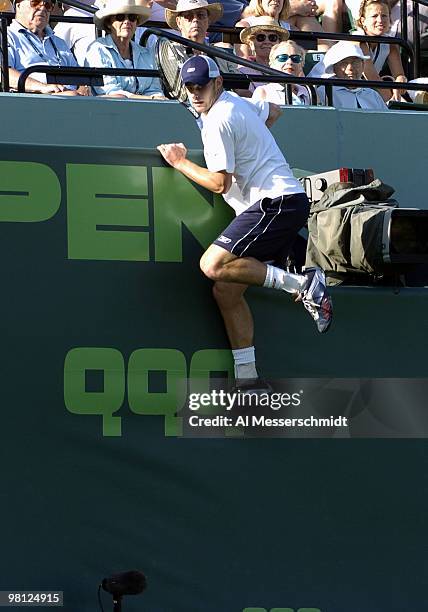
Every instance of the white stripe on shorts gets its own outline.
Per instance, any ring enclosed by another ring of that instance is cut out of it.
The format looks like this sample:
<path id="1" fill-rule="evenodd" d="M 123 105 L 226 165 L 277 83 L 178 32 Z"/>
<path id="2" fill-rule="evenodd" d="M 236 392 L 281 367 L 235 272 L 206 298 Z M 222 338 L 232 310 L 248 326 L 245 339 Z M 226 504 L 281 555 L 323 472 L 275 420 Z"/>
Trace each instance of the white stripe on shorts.
<path id="1" fill-rule="evenodd" d="M 252 241 L 248 243 L 248 244 L 244 249 L 240 255 L 242 257 L 246 250 L 256 241 L 258 237 L 262 235 L 266 232 L 270 225 L 282 211 L 283 196 L 281 196 L 281 200 L 278 212 L 275 215 L 261 233 L 256 235 Z M 260 208 L 264 214 L 262 218 L 249 232 L 234 245 L 234 249 L 238 243 L 251 233 L 264 218 L 266 214 L 261 205 L 263 201 L 263 199 L 259 203 Z"/>

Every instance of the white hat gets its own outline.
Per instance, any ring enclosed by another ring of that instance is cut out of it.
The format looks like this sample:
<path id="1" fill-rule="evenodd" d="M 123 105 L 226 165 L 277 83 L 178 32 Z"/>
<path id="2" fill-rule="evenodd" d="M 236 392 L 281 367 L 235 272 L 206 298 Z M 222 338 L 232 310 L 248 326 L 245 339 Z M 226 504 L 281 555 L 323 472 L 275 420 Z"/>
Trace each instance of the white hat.
<path id="1" fill-rule="evenodd" d="M 259 33 L 266 31 L 272 31 L 278 33 L 281 42 L 285 41 L 289 39 L 289 32 L 285 28 L 281 27 L 278 21 L 271 17 L 267 16 L 259 16 L 254 19 L 254 24 L 242 30 L 240 34 L 240 41 L 248 45 L 250 39 L 257 35 Z"/>
<path id="2" fill-rule="evenodd" d="M 151 9 L 148 5 L 148 0 L 107 0 L 99 10 L 94 15 L 94 23 L 98 29 L 104 29 L 104 22 L 107 17 L 119 14 L 135 14 L 139 16 L 137 23 L 137 25 L 140 25 L 149 19 L 151 13 Z"/>
<path id="3" fill-rule="evenodd" d="M 166 9 L 165 12 L 165 20 L 170 27 L 174 29 L 178 29 L 176 18 L 181 13 L 203 8 L 207 9 L 208 13 L 209 24 L 212 24 L 218 20 L 223 14 L 223 7 L 221 3 L 213 3 L 209 4 L 206 0 L 178 0 L 176 10 Z"/>
<path id="4" fill-rule="evenodd" d="M 340 41 L 329 48 L 324 57 L 323 62 L 326 74 L 334 74 L 334 65 L 346 58 L 351 57 L 355 57 L 365 61 L 371 58 L 368 56 L 364 55 L 360 47 L 357 45 L 349 41 Z"/>

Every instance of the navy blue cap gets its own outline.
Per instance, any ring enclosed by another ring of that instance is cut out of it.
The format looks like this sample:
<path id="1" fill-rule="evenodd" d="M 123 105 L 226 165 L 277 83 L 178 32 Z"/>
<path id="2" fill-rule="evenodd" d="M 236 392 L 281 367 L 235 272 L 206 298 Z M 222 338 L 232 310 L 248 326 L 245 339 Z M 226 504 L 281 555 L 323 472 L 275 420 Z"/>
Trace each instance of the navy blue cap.
<path id="1" fill-rule="evenodd" d="M 202 86 L 206 85 L 210 80 L 220 76 L 219 67 L 213 59 L 205 55 L 195 55 L 188 59 L 183 65 L 181 69 L 181 75 L 182 79 L 185 84 L 189 83 Z"/>

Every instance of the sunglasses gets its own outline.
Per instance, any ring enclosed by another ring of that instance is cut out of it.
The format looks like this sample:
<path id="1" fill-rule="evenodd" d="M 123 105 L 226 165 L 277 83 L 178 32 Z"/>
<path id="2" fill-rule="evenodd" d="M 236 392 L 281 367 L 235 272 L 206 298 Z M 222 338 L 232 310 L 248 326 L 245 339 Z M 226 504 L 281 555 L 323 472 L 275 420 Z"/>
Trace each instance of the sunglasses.
<path id="1" fill-rule="evenodd" d="M 51 0 L 29 0 L 29 3 L 31 8 L 35 8 L 41 5 L 43 5 L 48 12 L 52 11 L 55 3 L 50 1 Z"/>
<path id="2" fill-rule="evenodd" d="M 127 19 L 131 22 L 137 22 L 138 18 L 138 15 L 134 14 L 118 14 L 112 17 L 113 21 L 123 22 Z"/>
<path id="3" fill-rule="evenodd" d="M 274 43 L 278 41 L 280 38 L 278 34 L 269 34 L 267 35 L 260 33 L 255 36 L 256 41 L 259 42 L 264 42 L 267 38 L 270 42 Z"/>
<path id="4" fill-rule="evenodd" d="M 293 63 L 297 63 L 295 64 L 302 62 L 302 55 L 298 54 L 291 54 L 291 55 L 284 53 L 285 54 L 280 54 L 275 57 L 275 60 L 281 63 L 287 62 L 289 58 Z"/>

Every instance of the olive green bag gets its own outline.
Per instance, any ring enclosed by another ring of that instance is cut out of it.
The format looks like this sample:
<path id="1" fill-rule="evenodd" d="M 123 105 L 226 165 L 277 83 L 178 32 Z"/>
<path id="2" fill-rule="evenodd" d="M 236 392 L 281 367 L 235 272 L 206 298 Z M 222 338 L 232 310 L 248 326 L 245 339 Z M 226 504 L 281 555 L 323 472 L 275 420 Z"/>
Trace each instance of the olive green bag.
<path id="1" fill-rule="evenodd" d="M 384 261 L 385 239 L 384 231 L 393 209 L 398 206 L 397 201 L 389 198 L 394 192 L 393 188 L 376 179 L 367 186 L 356 187 L 351 183 L 335 183 L 327 188 L 321 199 L 312 205 L 308 222 L 309 233 L 305 266 L 317 266 L 325 270 L 328 285 L 340 284 L 346 280 L 364 282 L 383 275 L 388 266 Z"/>

